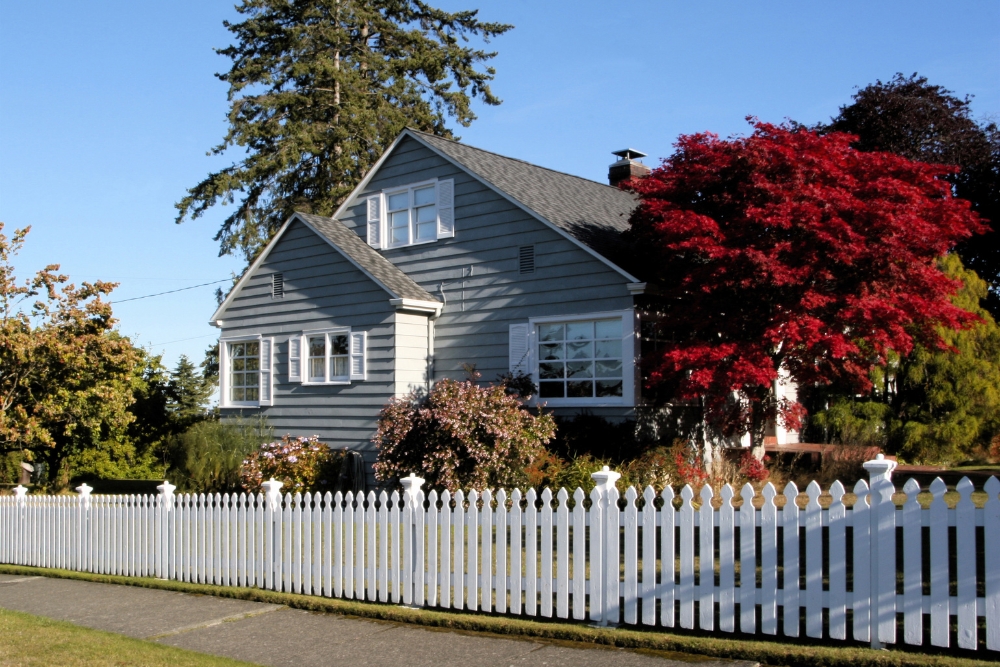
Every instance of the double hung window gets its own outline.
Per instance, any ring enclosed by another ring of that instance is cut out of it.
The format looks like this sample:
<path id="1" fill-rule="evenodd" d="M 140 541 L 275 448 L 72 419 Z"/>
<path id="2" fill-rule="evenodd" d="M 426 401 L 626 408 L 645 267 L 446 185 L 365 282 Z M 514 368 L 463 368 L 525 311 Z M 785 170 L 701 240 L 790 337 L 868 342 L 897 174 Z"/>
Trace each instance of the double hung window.
<path id="1" fill-rule="evenodd" d="M 326 333 L 318 335 L 309 335 L 308 340 L 308 381 L 316 383 L 341 381 L 345 382 L 349 380 L 348 364 L 349 360 L 349 343 L 348 332 L 342 333 Z"/>
<path id="2" fill-rule="evenodd" d="M 432 242 L 440 239 L 454 236 L 454 182 L 451 178 L 413 184 L 405 187 L 389 189 L 366 199 L 367 229 L 367 242 L 374 248 L 394 248 Z"/>
<path id="3" fill-rule="evenodd" d="M 288 381 L 293 383 L 314 384 L 348 384 L 353 381 L 367 379 L 366 346 L 367 336 L 365 331 L 353 331 L 349 328 L 338 328 L 321 331 L 309 331 L 291 336 L 288 341 Z"/>

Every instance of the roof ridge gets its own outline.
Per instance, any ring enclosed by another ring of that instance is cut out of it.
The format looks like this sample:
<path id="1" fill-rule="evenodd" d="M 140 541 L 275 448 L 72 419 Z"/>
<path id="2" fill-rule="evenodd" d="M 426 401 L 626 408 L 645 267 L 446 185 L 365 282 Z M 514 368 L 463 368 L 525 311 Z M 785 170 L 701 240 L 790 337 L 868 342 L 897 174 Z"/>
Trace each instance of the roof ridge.
<path id="1" fill-rule="evenodd" d="M 533 163 L 501 154 L 464 143 L 460 141 L 425 132 L 408 126 L 406 130 L 438 140 L 454 143 L 462 147 L 484 153 L 511 161 L 516 162 L 564 176 L 580 180 L 590 184 L 596 184 L 617 192 L 625 192 L 618 188 L 604 183 L 566 172 L 546 167 Z"/>

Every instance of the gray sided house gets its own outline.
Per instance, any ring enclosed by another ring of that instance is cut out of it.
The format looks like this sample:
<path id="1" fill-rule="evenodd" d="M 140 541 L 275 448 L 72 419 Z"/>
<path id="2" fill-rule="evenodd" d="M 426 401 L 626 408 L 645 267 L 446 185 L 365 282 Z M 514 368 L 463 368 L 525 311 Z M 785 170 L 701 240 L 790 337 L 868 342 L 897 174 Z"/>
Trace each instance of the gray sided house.
<path id="1" fill-rule="evenodd" d="M 635 203 L 633 196 L 607 185 L 558 172 L 408 129 L 402 133 L 332 219 L 297 212 L 284 225 L 211 319 L 220 329 L 221 407 L 224 415 L 263 412 L 280 434 L 316 435 L 332 446 L 360 450 L 370 465 L 376 454 L 372 440 L 379 411 L 389 400 L 444 378 L 465 378 L 464 364 L 475 364 L 486 382 L 508 371 L 529 373 L 540 388 L 540 400 L 559 415 L 585 411 L 611 418 L 629 417 L 639 399 L 637 298 L 646 286 L 626 269 L 620 238 Z M 623 152 L 611 175 L 643 172 L 633 152 Z"/>

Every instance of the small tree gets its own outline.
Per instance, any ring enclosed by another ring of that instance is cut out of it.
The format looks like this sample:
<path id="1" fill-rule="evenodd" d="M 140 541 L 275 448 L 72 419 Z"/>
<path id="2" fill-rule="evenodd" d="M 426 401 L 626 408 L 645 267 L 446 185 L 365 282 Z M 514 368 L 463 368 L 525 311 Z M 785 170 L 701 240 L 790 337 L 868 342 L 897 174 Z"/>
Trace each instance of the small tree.
<path id="1" fill-rule="evenodd" d="M 704 398 L 708 418 L 729 434 L 749 433 L 759 452 L 766 421 L 776 418 L 797 429 L 802 415 L 801 405 L 776 400 L 772 387 L 783 367 L 800 386 L 840 384 L 862 392 L 872 387 L 869 372 L 894 354 L 907 355 L 917 342 L 933 350 L 946 347 L 941 330 L 966 328 L 980 319 L 949 300 L 960 283 L 943 274 L 937 260 L 957 243 L 984 228 L 966 202 L 953 198 L 946 177 L 952 169 L 914 162 L 888 153 L 866 153 L 850 148 L 855 136 L 834 133 L 824 136 L 757 122 L 750 137 L 721 140 L 711 133 L 680 137 L 675 153 L 646 178 L 629 181 L 627 186 L 642 198 L 631 218 L 631 235 L 647 261 L 646 274 L 663 289 L 650 303 L 670 325 L 649 377 L 665 397 Z"/>
<path id="2" fill-rule="evenodd" d="M 20 249 L 30 228 L 15 231 L 11 240 L 0 232 L 0 453 L 18 452 L 24 458 L 45 466 L 48 480 L 57 490 L 68 485 L 71 473 L 69 462 L 72 456 L 85 468 L 117 474 L 134 465 L 145 466 L 143 452 L 137 452 L 126 431 L 135 417 L 130 412 L 137 381 L 141 381 L 143 354 L 114 329 L 115 322 L 110 304 L 101 298 L 114 290 L 115 284 L 104 282 L 84 283 L 79 288 L 67 282 L 68 278 L 58 273 L 58 265 L 47 266 L 26 282 L 18 284 L 11 261 Z"/>
<path id="3" fill-rule="evenodd" d="M 430 486 L 454 491 L 462 487 L 480 489 L 523 485 L 526 481 L 525 471 L 556 431 L 552 416 L 544 413 L 535 415 L 524 408 L 518 397 L 508 394 L 503 384 L 481 387 L 471 380 L 461 381 L 446 379 L 436 383 L 426 396 L 414 392 L 402 399 L 393 399 L 383 408 L 373 440 L 378 447 L 378 458 L 375 467 L 376 478 L 383 481 L 415 473 L 425 478 Z"/>

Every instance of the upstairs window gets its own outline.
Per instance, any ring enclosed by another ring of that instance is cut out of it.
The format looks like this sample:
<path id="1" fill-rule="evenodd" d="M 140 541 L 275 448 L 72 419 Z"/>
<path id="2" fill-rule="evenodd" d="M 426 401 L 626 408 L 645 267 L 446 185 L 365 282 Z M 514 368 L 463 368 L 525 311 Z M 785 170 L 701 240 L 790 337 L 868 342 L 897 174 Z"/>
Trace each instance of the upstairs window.
<path id="1" fill-rule="evenodd" d="M 348 364 L 349 356 L 348 332 L 342 333 L 330 333 L 308 336 L 308 343 L 309 358 L 308 363 L 308 382 L 315 383 L 334 382 L 338 381 L 345 382 L 349 380 Z"/>
<path id="2" fill-rule="evenodd" d="M 454 236 L 453 179 L 419 183 L 402 188 L 390 189 L 367 199 L 367 241 L 373 248 L 393 248 L 432 242 L 440 239 Z"/>

